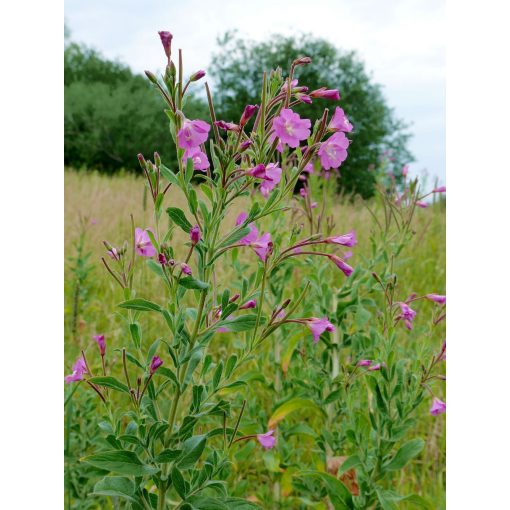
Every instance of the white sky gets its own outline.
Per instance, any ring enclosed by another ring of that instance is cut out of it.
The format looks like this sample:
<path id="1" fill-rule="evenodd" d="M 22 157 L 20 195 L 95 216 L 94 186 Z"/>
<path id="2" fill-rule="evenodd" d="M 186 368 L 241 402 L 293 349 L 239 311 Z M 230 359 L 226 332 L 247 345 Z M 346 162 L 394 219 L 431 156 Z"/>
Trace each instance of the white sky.
<path id="1" fill-rule="evenodd" d="M 409 147 L 417 159 L 411 166 L 413 174 L 420 174 L 425 168 L 431 176 L 437 176 L 442 184 L 445 180 L 445 0 L 259 0 L 252 2 L 229 0 L 65 0 L 65 15 L 73 40 L 86 43 L 101 51 L 107 58 L 117 58 L 131 66 L 133 70 L 141 72 L 145 69 L 155 70 L 163 68 L 163 56 L 157 30 L 169 30 L 174 35 L 173 47 L 184 49 L 185 70 L 189 72 L 200 69 L 207 69 L 211 54 L 216 48 L 216 37 L 236 28 L 242 37 L 263 41 L 275 33 L 289 34 L 307 32 L 327 39 L 340 48 L 357 51 L 376 81 L 382 85 L 390 106 L 395 108 L 397 116 L 412 124 L 410 129 L 414 135 Z"/>

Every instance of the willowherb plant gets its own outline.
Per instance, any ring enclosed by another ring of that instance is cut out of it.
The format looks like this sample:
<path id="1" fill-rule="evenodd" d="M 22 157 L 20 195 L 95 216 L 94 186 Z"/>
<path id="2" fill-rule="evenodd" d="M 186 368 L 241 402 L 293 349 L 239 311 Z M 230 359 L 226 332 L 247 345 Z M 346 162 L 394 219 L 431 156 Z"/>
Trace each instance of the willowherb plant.
<path id="1" fill-rule="evenodd" d="M 419 297 L 398 300 L 393 263 L 410 236 L 413 212 L 421 199 L 414 181 L 398 195 L 394 186 L 381 192 L 385 214 L 382 224 L 373 212 L 381 233 L 373 241 L 373 259 L 354 268 L 346 262 L 357 242 L 355 232 L 335 233 L 333 220 L 326 216 L 327 177 L 346 160 L 349 141 L 346 135 L 354 128 L 338 106 L 330 120 L 328 109 L 313 125 L 291 109 L 296 105 L 318 99 L 340 100 L 339 91 L 322 88 L 311 92 L 295 78 L 296 68 L 312 63 L 308 57 L 295 58 L 285 79 L 279 69 L 263 75 L 260 105 L 247 105 L 237 121 L 217 119 L 210 90 L 205 84 L 212 123 L 185 117 L 185 102 L 190 85 L 204 77 L 205 71 L 196 71 L 185 81 L 181 49 L 176 64 L 172 58 L 172 34 L 159 32 L 168 62 L 163 78 L 145 72 L 165 101 L 171 136 L 177 148 L 177 162 L 164 164 L 156 151 L 153 161 L 138 155 L 153 206 L 153 225 L 141 229 L 131 216 L 131 239 L 116 247 L 105 240 L 107 254 L 102 263 L 121 290 L 126 343 L 113 357 L 104 335 L 95 336 L 96 353 L 82 352 L 65 382 L 87 384 L 101 402 L 105 446 L 82 461 L 108 474 L 95 484 L 93 495 L 113 497 L 117 504 L 137 509 L 250 509 L 278 504 L 283 508 L 306 508 L 307 501 L 324 499 L 335 508 L 390 508 L 398 498 L 385 481 L 419 451 L 418 442 L 395 447 L 413 424 L 410 416 L 435 378 L 444 350 L 426 364 L 407 370 L 406 360 L 395 360 L 396 329 L 402 323 L 411 328 L 415 313 L 410 307 Z M 226 483 L 255 444 L 272 463 L 270 490 L 246 501 L 236 485 Z M 317 409 L 323 432 L 312 434 L 325 470 L 316 470 L 316 454 L 304 455 L 292 446 L 297 434 L 311 434 L 309 425 L 291 434 L 283 422 L 290 412 Z M 267 359 L 275 367 L 270 399 L 277 403 L 269 417 L 253 384 L 253 370 Z M 135 273 L 143 260 L 161 282 L 161 292 L 157 302 L 136 294 Z M 292 486 L 297 498 L 284 502 L 282 489 L 284 466 L 294 466 Z M 147 313 L 161 329 L 156 339 L 146 339 L 139 319 Z M 444 319 L 442 297 L 431 293 L 423 297 L 441 306 L 433 325 Z M 300 375 L 287 369 L 297 354 L 306 362 Z M 285 214 L 296 220 L 301 213 L 309 225 L 289 229 Z M 186 196 L 187 211 L 172 205 L 172 193 Z M 314 185 L 324 189 L 320 204 L 313 202 Z M 431 414 L 442 413 L 442 402 L 435 399 Z M 304 280 L 300 289 L 288 284 L 296 276 Z M 317 351 L 310 358 L 306 354 L 310 338 Z M 378 320 L 368 329 L 370 307 Z M 298 207 L 292 195 L 297 186 L 301 186 Z M 347 347 L 352 351 L 348 359 L 341 359 L 340 352 Z M 319 163 L 325 174 L 320 182 L 315 170 Z M 377 292 L 384 296 L 379 303 L 371 296 Z M 356 473 L 349 483 L 342 473 Z M 348 454 L 346 462 L 338 462 L 339 454 Z M 321 339 L 326 348 L 319 353 L 317 345 Z M 369 402 L 363 412 L 359 402 Z"/>

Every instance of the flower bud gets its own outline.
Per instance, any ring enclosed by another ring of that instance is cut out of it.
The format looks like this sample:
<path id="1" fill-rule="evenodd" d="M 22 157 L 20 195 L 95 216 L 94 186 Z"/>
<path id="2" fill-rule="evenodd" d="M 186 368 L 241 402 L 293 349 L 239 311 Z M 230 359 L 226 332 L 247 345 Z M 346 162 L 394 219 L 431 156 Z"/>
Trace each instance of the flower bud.
<path id="1" fill-rule="evenodd" d="M 142 169 L 146 169 L 146 165 L 147 165 L 146 161 L 141 153 L 140 152 L 137 156 L 139 163 Z"/>
<path id="2" fill-rule="evenodd" d="M 218 121 L 215 121 L 214 124 L 219 128 L 228 131 L 238 131 L 240 127 L 236 124 L 231 122 L 226 122 L 222 120 Z"/>
<path id="3" fill-rule="evenodd" d="M 239 147 L 240 152 L 242 152 L 244 151 L 251 146 L 253 142 L 249 139 L 241 143 Z"/>
<path id="4" fill-rule="evenodd" d="M 158 152 L 154 152 L 154 158 L 155 164 L 158 168 L 161 164 L 161 158 Z"/>
<path id="5" fill-rule="evenodd" d="M 156 371 L 163 363 L 159 356 L 154 356 L 151 361 L 150 368 L 150 373 L 151 375 L 155 373 Z"/>
<path id="6" fill-rule="evenodd" d="M 308 104 L 312 104 L 312 100 L 310 96 L 306 94 L 302 93 L 296 93 L 295 96 L 297 100 L 303 103 Z"/>
<path id="7" fill-rule="evenodd" d="M 446 186 L 442 186 L 437 188 L 436 188 L 432 190 L 432 193 L 442 193 L 446 192 Z"/>
<path id="8" fill-rule="evenodd" d="M 240 311 L 242 309 L 248 309 L 255 308 L 256 306 L 256 300 L 249 300 L 241 306 L 239 307 Z"/>
<path id="9" fill-rule="evenodd" d="M 173 36 L 170 32 L 166 31 L 159 31 L 158 33 L 160 37 L 165 53 L 168 59 L 170 59 L 171 53 L 171 44 Z"/>
<path id="10" fill-rule="evenodd" d="M 334 100 L 340 100 L 340 95 L 338 90 L 334 89 L 327 89 L 324 87 L 322 87 L 312 92 L 308 95 L 313 98 L 320 98 Z"/>
<path id="11" fill-rule="evenodd" d="M 100 351 L 100 355 L 103 357 L 105 355 L 106 349 L 106 344 L 104 335 L 96 335 L 92 337 L 96 340 L 97 343 Z"/>
<path id="12" fill-rule="evenodd" d="M 408 172 L 408 165 L 404 165 L 402 169 L 402 176 L 405 177 L 407 176 Z"/>
<path id="13" fill-rule="evenodd" d="M 247 105 L 245 108 L 240 120 L 240 125 L 242 128 L 255 113 L 258 110 L 259 106 L 257 105 Z"/>
<path id="14" fill-rule="evenodd" d="M 158 253 L 158 260 L 161 265 L 166 265 L 167 263 L 168 262 L 164 253 L 160 253 L 159 255 Z"/>
<path id="15" fill-rule="evenodd" d="M 200 70 L 198 71 L 192 75 L 191 76 L 189 80 L 191 82 L 195 82 L 199 80 L 205 76 L 206 74 L 207 73 L 203 70 Z"/>
<path id="16" fill-rule="evenodd" d="M 145 73 L 147 77 L 153 84 L 157 85 L 158 83 L 157 77 L 151 71 L 147 71 L 146 69 Z"/>
<path id="17" fill-rule="evenodd" d="M 181 269 L 182 273 L 183 273 L 189 276 L 192 275 L 192 271 L 190 267 L 185 263 L 181 263 Z"/>
<path id="18" fill-rule="evenodd" d="M 241 294 L 237 293 L 235 294 L 229 299 L 229 303 L 232 303 L 238 300 L 240 296 L 240 295 Z"/>
<path id="19" fill-rule="evenodd" d="M 200 229 L 198 225 L 196 225 L 191 228 L 190 233 L 190 239 L 193 245 L 195 245 L 199 242 L 201 238 L 201 234 Z"/>
<path id="20" fill-rule="evenodd" d="M 302 57 L 295 60 L 292 65 L 295 67 L 298 66 L 303 66 L 311 63 L 312 61 L 313 60 L 309 57 Z"/>

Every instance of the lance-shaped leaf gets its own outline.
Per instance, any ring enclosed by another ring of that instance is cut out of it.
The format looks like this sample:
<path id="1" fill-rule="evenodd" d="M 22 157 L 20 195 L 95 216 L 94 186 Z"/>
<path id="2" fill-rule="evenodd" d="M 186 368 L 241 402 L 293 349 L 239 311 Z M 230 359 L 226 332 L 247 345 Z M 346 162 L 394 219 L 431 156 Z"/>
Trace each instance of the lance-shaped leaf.
<path id="1" fill-rule="evenodd" d="M 205 435 L 199 435 L 197 436 L 193 436 L 183 442 L 182 447 L 182 453 L 179 459 L 177 464 L 180 469 L 188 469 L 194 466 L 194 465 L 200 457 L 205 447 L 207 436 Z"/>
<path id="2" fill-rule="evenodd" d="M 139 503 L 135 496 L 135 485 L 133 481 L 126 477 L 112 476 L 107 476 L 95 484 L 92 494 L 95 495 L 117 497 L 125 499 L 134 503 Z"/>
<path id="3" fill-rule="evenodd" d="M 191 223 L 187 219 L 184 212 L 181 209 L 174 207 L 167 208 L 167 212 L 172 221 L 180 227 L 184 232 L 189 233 L 192 227 Z"/>
<path id="4" fill-rule="evenodd" d="M 92 455 L 81 459 L 82 461 L 92 465 L 101 469 L 122 474 L 136 476 L 152 475 L 158 472 L 160 469 L 144 464 L 134 452 L 126 450 L 112 450 Z"/>
<path id="5" fill-rule="evenodd" d="M 404 444 L 397 452 L 391 461 L 384 465 L 383 468 L 389 471 L 402 469 L 411 459 L 415 457 L 420 453 L 424 446 L 424 441 L 421 439 L 414 439 Z"/>
<path id="6" fill-rule="evenodd" d="M 316 404 L 312 401 L 307 399 L 297 397 L 289 400 L 284 403 L 277 408 L 273 413 L 269 421 L 268 426 L 269 429 L 273 429 L 278 423 L 292 413 L 297 411 L 306 410 L 316 412 L 320 410 Z"/>
<path id="7" fill-rule="evenodd" d="M 162 310 L 160 306 L 152 302 L 142 298 L 137 298 L 129 300 L 120 303 L 118 306 L 122 308 L 143 311 L 152 311 L 161 312 Z"/>
<path id="8" fill-rule="evenodd" d="M 129 390 L 127 386 L 119 381 L 115 378 L 111 376 L 99 376 L 97 377 L 93 377 L 88 379 L 88 381 L 94 384 L 114 389 L 125 393 L 129 393 Z"/>

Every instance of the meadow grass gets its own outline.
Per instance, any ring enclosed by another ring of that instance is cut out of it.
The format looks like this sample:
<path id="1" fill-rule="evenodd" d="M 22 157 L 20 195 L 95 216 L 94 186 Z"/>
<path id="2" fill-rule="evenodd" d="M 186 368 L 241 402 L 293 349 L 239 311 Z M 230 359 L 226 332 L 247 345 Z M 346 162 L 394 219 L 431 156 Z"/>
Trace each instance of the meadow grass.
<path id="1" fill-rule="evenodd" d="M 123 300 L 122 292 L 109 276 L 100 260 L 105 254 L 103 239 L 118 247 L 130 236 L 130 213 L 134 218 L 135 226 L 147 227 L 152 225 L 151 206 L 144 207 L 144 185 L 140 177 L 130 174 L 111 177 L 92 172 L 65 170 L 65 252 L 66 260 L 75 254 L 81 223 L 86 222 L 85 251 L 90 252 L 89 262 L 91 271 L 84 282 L 77 315 L 78 333 L 74 338 L 72 334 L 72 323 L 75 310 L 75 275 L 71 270 L 71 263 L 67 261 L 65 267 L 65 345 L 66 373 L 70 373 L 70 366 L 81 349 L 90 347 L 90 337 L 98 332 L 106 334 L 110 347 L 122 346 L 123 325 L 115 313 L 116 305 Z M 417 211 L 413 226 L 416 233 L 411 242 L 405 249 L 395 270 L 398 275 L 400 289 L 403 294 L 445 293 L 445 207 L 442 201 L 427 209 Z M 422 405 L 417 433 L 426 439 L 427 448 L 411 468 L 403 471 L 398 485 L 428 496 L 440 508 L 444 508 L 445 460 L 445 419 L 429 417 L 427 405 Z M 353 261 L 358 257 L 370 254 L 370 236 L 374 222 L 364 203 L 339 197 L 332 208 L 336 232 L 342 233 L 354 229 L 359 241 Z M 163 297 L 155 279 L 146 267 L 136 275 L 138 295 L 157 301 Z M 420 353 L 423 348 L 436 349 L 439 340 L 414 336 L 410 347 Z M 174 206 L 186 209 L 185 199 L 177 190 L 166 197 L 165 207 Z M 159 325 L 151 318 L 150 322 L 144 318 L 144 333 L 147 337 L 156 336 Z M 226 263 L 217 276 L 219 281 L 228 283 L 231 272 Z M 185 241 L 185 234 L 176 231 L 177 240 Z M 241 208 L 231 212 L 233 224 Z M 407 341 L 403 332 L 402 341 Z M 296 286 L 301 284 L 296 278 Z"/>

